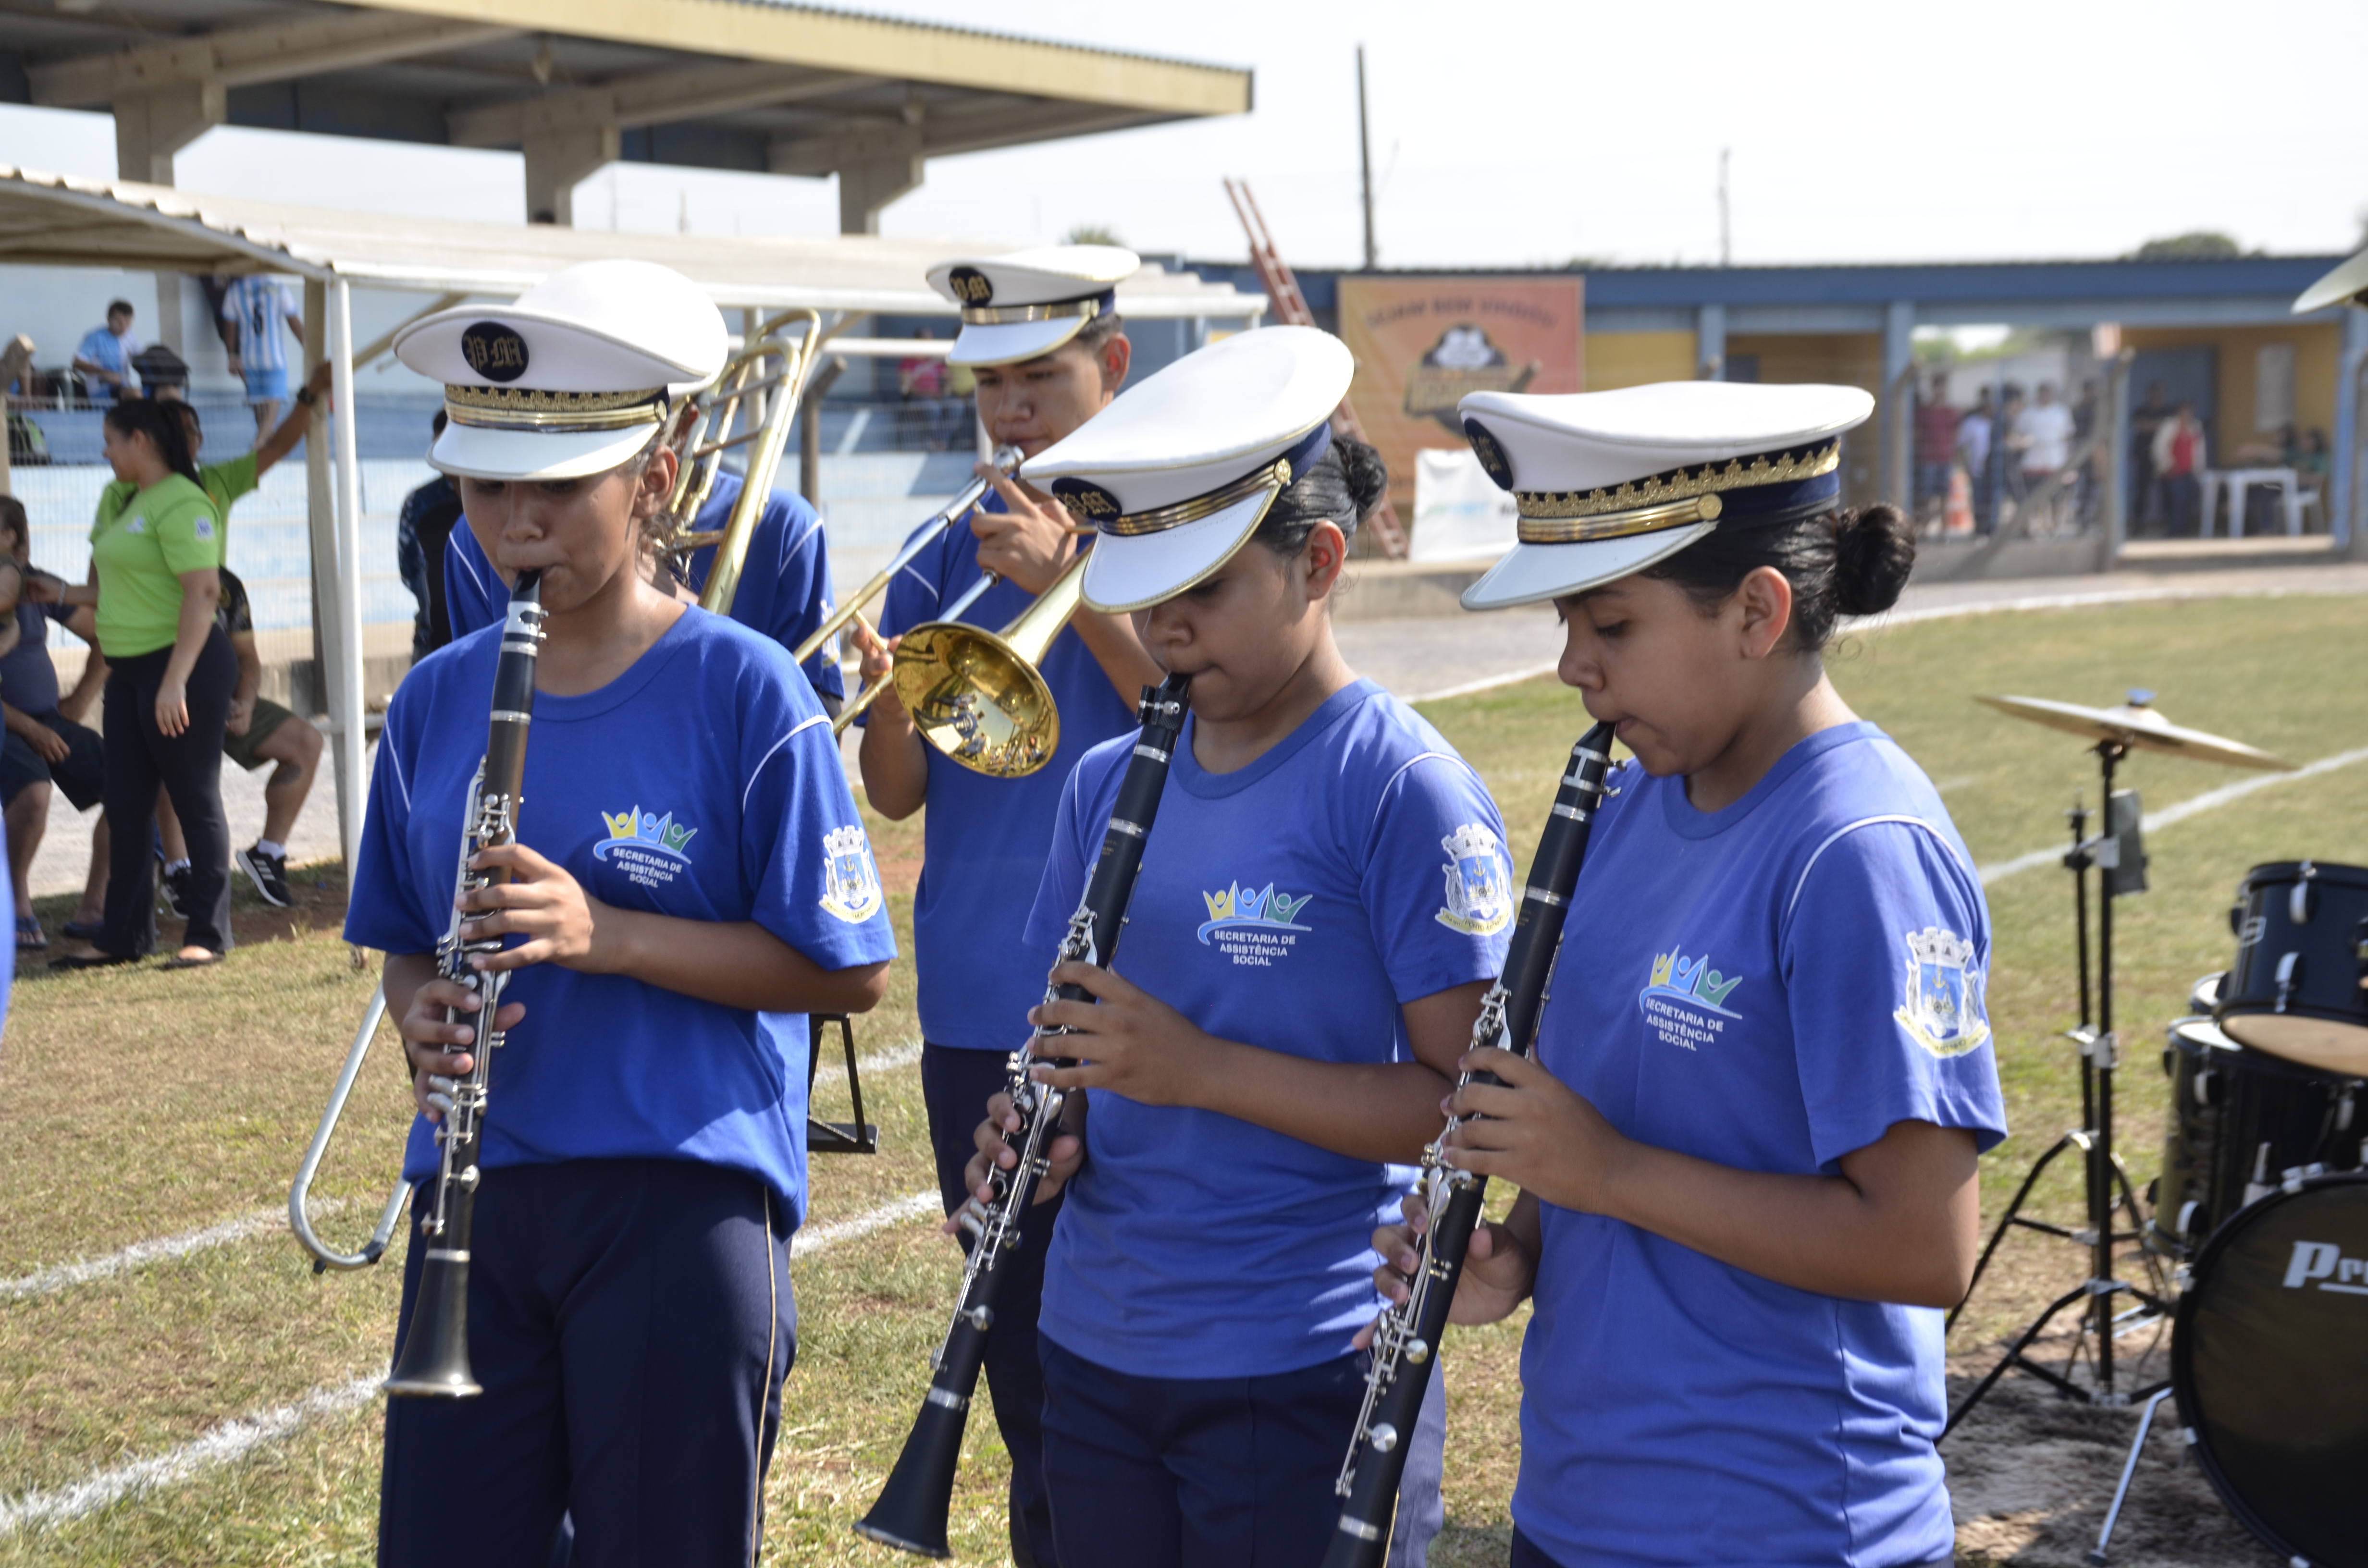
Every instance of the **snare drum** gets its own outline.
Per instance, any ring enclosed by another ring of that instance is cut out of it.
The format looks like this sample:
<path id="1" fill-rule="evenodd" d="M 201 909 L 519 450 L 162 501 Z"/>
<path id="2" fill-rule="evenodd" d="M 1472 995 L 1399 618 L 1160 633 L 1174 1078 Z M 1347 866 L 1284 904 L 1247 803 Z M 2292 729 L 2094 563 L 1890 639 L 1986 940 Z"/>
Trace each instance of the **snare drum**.
<path id="1" fill-rule="evenodd" d="M 2221 998 L 2221 991 L 2226 977 L 2226 971 L 2223 971 L 2202 976 L 2191 990 L 2190 1014 L 2210 1018 L 2216 1013 Z"/>
<path id="2" fill-rule="evenodd" d="M 2362 1088 L 2361 1081 L 2323 1074 L 2242 1047 L 2207 1019 L 2190 1017 L 2170 1025 L 2163 1066 L 2173 1081 L 2173 1104 L 2154 1210 L 2144 1239 L 2149 1249 L 2172 1258 L 2191 1257 L 2231 1214 L 2290 1178 L 2360 1168 L 2364 1126 L 2354 1127 Z"/>
<path id="3" fill-rule="evenodd" d="M 2260 865 L 2247 874 L 2230 915 L 2239 949 L 2221 992 L 2216 1021 L 2232 1038 L 2246 1046 L 2320 1069 L 2350 1075 L 2368 1074 L 2368 992 L 2362 991 L 2362 943 L 2368 941 L 2368 868 L 2307 861 Z"/>

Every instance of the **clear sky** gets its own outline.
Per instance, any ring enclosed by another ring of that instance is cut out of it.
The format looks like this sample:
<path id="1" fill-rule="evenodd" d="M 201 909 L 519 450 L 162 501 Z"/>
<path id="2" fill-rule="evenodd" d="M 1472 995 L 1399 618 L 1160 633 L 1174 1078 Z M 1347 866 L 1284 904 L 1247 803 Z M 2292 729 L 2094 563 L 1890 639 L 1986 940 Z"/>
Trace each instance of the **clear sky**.
<path id="1" fill-rule="evenodd" d="M 1633 263 L 1716 261 L 1720 149 L 1729 148 L 1735 262 L 2106 256 L 2152 237 L 2207 227 L 2276 253 L 2356 249 L 2368 207 L 2368 134 L 2359 75 L 2368 59 L 2368 5 L 2362 1 L 1999 0 L 1953 6 L 1839 0 L 1777 6 L 1736 0 L 1613 5 L 1548 0 L 1196 1 L 1114 6 L 1106 0 L 871 0 L 873 12 L 1256 68 L 1253 115 L 931 161 L 927 186 L 887 210 L 891 233 L 1037 242 L 1095 223 L 1144 251 L 1237 258 L 1245 250 L 1220 177 L 1248 177 L 1287 256 L 1301 266 L 1356 265 L 1360 254 L 1353 48 L 1367 45 L 1382 265 L 1401 267 L 1559 265 L 1578 257 Z M 428 149 L 221 129 L 181 155 L 183 187 L 338 206 L 514 222 L 524 216 L 516 154 Z M 625 166 L 594 176 L 576 194 L 580 226 L 733 233 L 831 232 L 837 210 L 830 182 Z M 111 176 L 112 138 L 105 117 L 0 106 L 0 162 Z"/>

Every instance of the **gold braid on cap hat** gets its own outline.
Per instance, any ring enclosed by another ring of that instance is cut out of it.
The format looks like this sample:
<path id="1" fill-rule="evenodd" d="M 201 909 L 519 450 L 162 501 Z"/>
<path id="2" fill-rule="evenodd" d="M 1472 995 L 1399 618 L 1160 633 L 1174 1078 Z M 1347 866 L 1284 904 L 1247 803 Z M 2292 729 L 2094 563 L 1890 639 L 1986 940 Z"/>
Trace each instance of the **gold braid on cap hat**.
<path id="1" fill-rule="evenodd" d="M 451 423 L 473 427 L 552 434 L 603 432 L 628 429 L 636 425 L 662 423 L 670 402 L 665 387 L 613 392 L 547 392 L 509 387 L 448 384 L 445 388 L 445 409 Z"/>
<path id="2" fill-rule="evenodd" d="M 1840 442 L 1837 439 L 1801 450 L 1702 465 L 1699 469 L 1679 468 L 1611 487 L 1582 492 L 1514 492 L 1519 516 L 1518 538 L 1524 543 L 1575 543 L 1647 533 L 1719 518 L 1723 509 L 1719 493 L 1815 478 L 1838 471 Z"/>
<path id="3" fill-rule="evenodd" d="M 1098 314 L 1102 296 L 1098 294 L 1082 299 L 1046 304 L 964 306 L 959 317 L 964 324 L 991 325 L 1083 317 L 1090 318 Z"/>
<path id="4" fill-rule="evenodd" d="M 1219 489 L 1168 506 L 1115 517 L 1091 516 L 1090 504 L 1085 497 L 1065 493 L 1057 497 L 1082 521 L 1090 523 L 1102 533 L 1124 538 L 1164 531 L 1208 517 L 1243 500 L 1266 493 L 1269 497 L 1289 487 L 1294 475 L 1288 457 L 1281 458 Z"/>

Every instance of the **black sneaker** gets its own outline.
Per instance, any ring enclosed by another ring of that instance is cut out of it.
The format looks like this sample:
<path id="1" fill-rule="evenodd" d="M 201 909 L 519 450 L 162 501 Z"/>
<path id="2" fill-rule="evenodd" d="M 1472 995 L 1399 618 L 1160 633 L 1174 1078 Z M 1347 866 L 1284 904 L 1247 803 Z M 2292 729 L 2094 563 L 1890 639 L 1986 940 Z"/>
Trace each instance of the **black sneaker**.
<path id="1" fill-rule="evenodd" d="M 185 868 L 179 871 L 165 870 L 161 872 L 158 881 L 158 900 L 169 917 L 178 919 L 188 919 L 187 886 L 192 869 Z"/>
<path id="2" fill-rule="evenodd" d="M 292 907 L 292 898 L 285 880 L 285 858 L 266 855 L 253 846 L 237 852 L 235 858 L 237 865 L 248 877 L 264 901 L 275 908 Z"/>

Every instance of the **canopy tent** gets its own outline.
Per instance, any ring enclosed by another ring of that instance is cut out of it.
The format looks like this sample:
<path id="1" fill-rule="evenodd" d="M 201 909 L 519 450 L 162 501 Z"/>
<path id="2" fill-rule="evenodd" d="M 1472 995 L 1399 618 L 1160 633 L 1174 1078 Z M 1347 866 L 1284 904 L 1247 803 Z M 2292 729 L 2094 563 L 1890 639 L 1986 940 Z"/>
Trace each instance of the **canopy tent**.
<path id="1" fill-rule="evenodd" d="M 586 260 L 626 256 L 668 266 L 689 277 L 722 306 L 761 312 L 808 306 L 823 313 L 833 352 L 942 352 L 947 345 L 852 337 L 842 332 L 863 315 L 956 316 L 956 308 L 925 286 L 925 269 L 951 254 L 995 255 L 1015 246 L 856 236 L 764 238 L 642 234 L 433 221 L 328 210 L 189 192 L 168 187 L 66 176 L 0 165 L 0 263 L 228 274 L 290 274 L 303 280 L 306 364 L 332 363 L 335 416 L 316 413 L 307 453 L 314 595 L 336 774 L 341 839 L 349 865 L 359 844 L 364 755 L 359 464 L 330 460 L 355 451 L 353 370 L 386 348 L 384 339 L 356 353 L 350 295 L 355 287 L 438 294 L 438 305 L 479 294 L 509 298 L 559 268 Z M 1267 308 L 1266 297 L 1149 265 L 1117 290 L 1120 312 L 1136 319 L 1256 320 Z"/>

